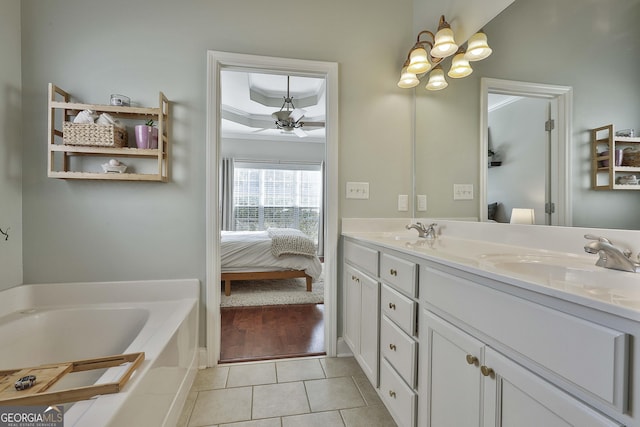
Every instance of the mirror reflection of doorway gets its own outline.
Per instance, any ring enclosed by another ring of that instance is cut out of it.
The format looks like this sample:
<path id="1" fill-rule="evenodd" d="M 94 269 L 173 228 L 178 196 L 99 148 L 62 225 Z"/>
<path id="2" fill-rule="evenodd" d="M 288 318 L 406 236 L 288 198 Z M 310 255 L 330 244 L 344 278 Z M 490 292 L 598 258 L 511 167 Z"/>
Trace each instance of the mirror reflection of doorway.
<path id="1" fill-rule="evenodd" d="M 506 223 L 517 221 L 512 214 L 514 209 L 533 209 L 531 219 L 533 224 L 551 226 L 558 195 L 553 192 L 557 178 L 557 169 L 551 168 L 552 152 L 557 150 L 557 132 L 555 126 L 557 119 L 557 101 L 554 99 L 489 93 L 488 114 L 488 153 L 487 192 L 488 208 L 494 212 L 488 212 L 488 219 Z"/>
<path id="2" fill-rule="evenodd" d="M 511 222 L 513 210 L 524 210 L 528 219 L 525 223 L 571 226 L 572 220 L 570 189 L 571 183 L 572 97 L 572 87 L 485 78 L 481 78 L 480 139 L 480 173 L 479 196 L 481 221 Z"/>

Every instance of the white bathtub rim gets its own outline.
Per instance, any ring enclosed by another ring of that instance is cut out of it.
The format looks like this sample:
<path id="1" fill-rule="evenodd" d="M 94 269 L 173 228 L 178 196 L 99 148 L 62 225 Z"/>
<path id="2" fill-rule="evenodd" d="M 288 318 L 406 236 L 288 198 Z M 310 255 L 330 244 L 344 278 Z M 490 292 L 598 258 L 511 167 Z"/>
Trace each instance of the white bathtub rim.
<path id="1" fill-rule="evenodd" d="M 0 300 L 0 318 L 13 313 L 26 310 L 64 310 L 104 308 L 146 308 L 152 311 L 144 326 L 124 352 L 145 351 L 145 360 L 132 376 L 128 383 L 120 393 L 102 396 L 90 400 L 76 403 L 65 416 L 65 425 L 81 427 L 98 425 L 93 422 L 100 420 L 100 414 L 109 416 L 104 423 L 109 423 L 108 419 L 114 416 L 115 411 L 123 405 L 127 395 L 131 393 L 153 366 L 157 358 L 186 319 L 195 310 L 195 321 L 193 325 L 195 336 L 195 345 L 188 363 L 188 372 L 182 380 L 179 389 L 173 399 L 171 411 L 167 414 L 167 419 L 178 419 L 180 408 L 174 407 L 184 403 L 197 369 L 198 357 L 198 345 L 200 283 L 198 279 L 185 279 L 181 280 L 160 280 L 117 282 L 57 283 L 20 285 L 3 291 Z M 126 368 L 118 367 L 106 371 L 98 382 L 106 382 L 119 377 L 118 371 Z M 173 307 L 169 315 L 163 308 Z M 90 424 L 85 424 L 85 419 L 90 420 Z"/>
<path id="2" fill-rule="evenodd" d="M 124 352 L 129 353 L 141 351 L 145 351 L 145 360 L 136 370 L 122 391 L 75 403 L 65 415 L 65 426 L 90 426 L 106 425 L 124 403 L 129 394 L 133 392 L 143 378 L 154 366 L 156 359 L 167 346 L 170 339 L 176 332 L 192 310 L 198 310 L 198 300 L 192 299 L 178 302 L 178 309 L 163 319 L 156 319 L 160 316 L 150 316 L 150 322 L 144 326 L 140 333 Z M 127 368 L 123 366 L 108 369 L 96 383 L 115 382 Z M 197 368 L 197 351 L 194 351 L 193 360 L 190 361 L 190 371 Z M 196 337 L 198 332 L 198 323 L 194 324 Z M 103 420 L 104 424 L 97 424 Z M 180 389 L 178 393 L 184 393 Z"/>
<path id="3" fill-rule="evenodd" d="M 129 303 L 135 302 L 166 301 L 187 298 L 200 298 L 200 281 L 196 279 L 169 279 L 167 280 L 154 280 L 94 282 L 53 283 L 25 284 L 16 286 L 2 291 L 3 296 L 0 300 L 0 317 L 4 312 L 28 309 L 34 307 L 53 307 L 76 306 L 80 304 Z M 69 299 L 69 295 L 73 295 L 73 299 Z"/>

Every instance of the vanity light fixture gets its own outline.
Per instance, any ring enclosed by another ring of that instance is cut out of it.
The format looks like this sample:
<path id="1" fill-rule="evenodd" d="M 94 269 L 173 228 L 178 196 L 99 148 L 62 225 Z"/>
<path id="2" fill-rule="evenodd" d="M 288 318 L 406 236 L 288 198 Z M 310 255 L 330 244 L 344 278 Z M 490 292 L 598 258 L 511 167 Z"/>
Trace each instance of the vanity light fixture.
<path id="1" fill-rule="evenodd" d="M 436 58 L 445 58 L 453 54 L 457 51 L 458 47 L 454 39 L 454 35 L 449 24 L 445 21 L 444 15 L 442 15 L 439 22 L 438 30 L 434 38 L 434 44 L 431 53 L 432 56 Z"/>
<path id="2" fill-rule="evenodd" d="M 452 60 L 451 67 L 447 75 L 452 78 L 462 78 L 467 76 L 471 74 L 473 70 L 470 65 L 463 52 L 460 52 L 455 55 Z"/>
<path id="3" fill-rule="evenodd" d="M 411 88 L 417 86 L 420 82 L 415 73 L 413 73 L 408 71 L 409 60 L 406 61 L 401 73 L 401 77 L 399 83 L 398 81 L 398 86 L 402 88 Z"/>
<path id="4" fill-rule="evenodd" d="M 449 24 L 442 15 L 439 22 L 438 29 L 435 34 L 428 30 L 424 30 L 418 33 L 415 44 L 411 49 L 403 66 L 398 86 L 402 88 L 412 88 L 418 85 L 421 78 L 429 74 L 429 79 L 425 89 L 432 90 L 441 90 L 448 86 L 440 63 L 446 58 L 455 54 L 451 62 L 451 67 L 447 75 L 452 78 L 464 78 L 473 72 L 469 62 L 484 59 L 490 55 L 492 51 L 487 42 L 486 34 L 481 31 L 473 35 L 467 43 L 467 49 L 460 48 L 454 39 L 454 35 Z M 429 36 L 431 40 L 422 40 L 422 36 Z"/>
<path id="5" fill-rule="evenodd" d="M 467 43 L 467 47 L 465 55 L 465 59 L 469 61 L 476 61 L 484 59 L 491 55 L 492 51 L 487 42 L 487 38 L 485 33 L 481 30 L 475 34 L 469 39 Z"/>
<path id="6" fill-rule="evenodd" d="M 426 89 L 433 91 L 435 91 L 444 89 L 449 85 L 445 78 L 444 73 L 440 65 L 437 65 L 434 69 L 430 74 L 428 82 L 426 86 Z"/>

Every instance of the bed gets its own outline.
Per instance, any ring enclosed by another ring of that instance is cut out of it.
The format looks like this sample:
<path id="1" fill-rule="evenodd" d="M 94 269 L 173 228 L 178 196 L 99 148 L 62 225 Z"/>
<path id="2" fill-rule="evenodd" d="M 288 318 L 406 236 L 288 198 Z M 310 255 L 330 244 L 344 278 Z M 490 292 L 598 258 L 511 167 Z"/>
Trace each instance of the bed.
<path id="1" fill-rule="evenodd" d="M 306 289 L 309 293 L 312 289 L 312 282 L 318 279 L 322 272 L 322 265 L 317 255 L 312 241 L 299 230 L 286 228 L 271 228 L 263 231 L 221 231 L 221 279 L 225 285 L 225 295 L 229 296 L 231 292 L 231 282 L 235 280 L 252 280 L 298 278 L 302 277 L 306 279 Z"/>

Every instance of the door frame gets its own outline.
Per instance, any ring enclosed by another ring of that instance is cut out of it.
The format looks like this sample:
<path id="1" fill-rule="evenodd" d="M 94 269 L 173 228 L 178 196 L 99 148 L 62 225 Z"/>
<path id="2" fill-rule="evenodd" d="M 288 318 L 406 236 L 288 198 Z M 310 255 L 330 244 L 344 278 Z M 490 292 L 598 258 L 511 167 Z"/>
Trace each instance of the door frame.
<path id="1" fill-rule="evenodd" d="M 307 75 L 325 78 L 326 88 L 326 99 L 325 194 L 324 219 L 325 223 L 324 294 L 324 325 L 325 351 L 328 356 L 335 356 L 337 351 L 337 264 L 338 216 L 338 64 L 333 62 L 316 61 L 242 54 L 209 50 L 207 55 L 206 166 L 206 260 L 205 307 L 206 366 L 211 367 L 216 366 L 220 357 L 221 333 L 220 298 L 220 240 L 219 236 L 221 208 L 219 203 L 220 127 L 221 110 L 220 105 L 221 90 L 220 85 L 220 71 L 224 68 L 242 69 L 258 71 L 267 70 L 300 75 Z"/>
<path id="2" fill-rule="evenodd" d="M 557 135 L 558 140 L 557 150 L 553 152 L 551 166 L 553 176 L 557 176 L 557 182 L 553 184 L 552 190 L 557 195 L 557 225 L 572 226 L 571 179 L 571 173 L 572 99 L 573 87 L 488 78 L 481 78 L 480 115 L 480 137 L 479 170 L 480 174 L 479 185 L 479 220 L 485 223 L 488 219 L 487 207 L 488 157 L 488 92 L 521 96 L 553 99 L 557 101 L 558 112 Z"/>

